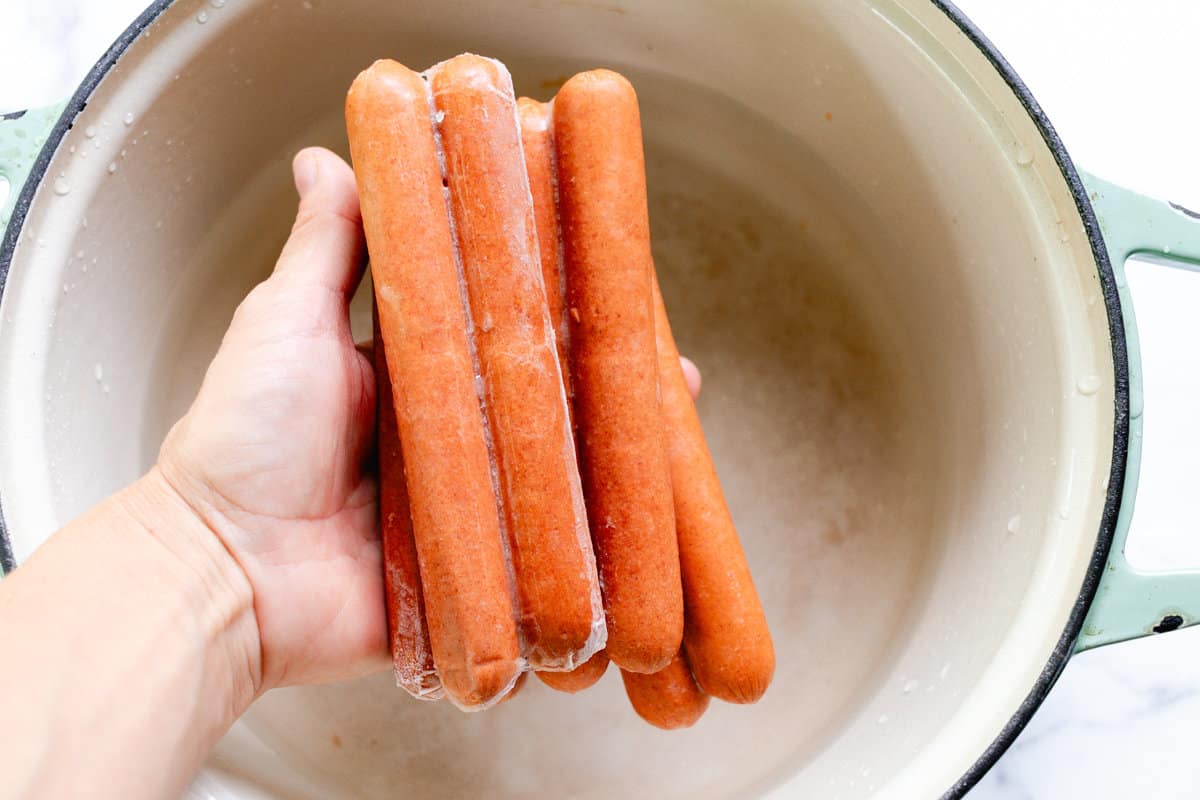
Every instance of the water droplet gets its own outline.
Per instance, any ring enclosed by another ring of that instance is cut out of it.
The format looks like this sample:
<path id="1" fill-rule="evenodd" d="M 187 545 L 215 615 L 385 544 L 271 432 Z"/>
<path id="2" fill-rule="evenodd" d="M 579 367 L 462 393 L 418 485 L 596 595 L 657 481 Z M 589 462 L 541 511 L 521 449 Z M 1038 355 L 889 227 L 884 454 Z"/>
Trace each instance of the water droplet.
<path id="1" fill-rule="evenodd" d="M 109 394 L 110 390 L 110 386 L 106 383 L 102 385 L 102 390 L 104 394 Z"/>
<path id="2" fill-rule="evenodd" d="M 1070 240 L 1070 236 L 1065 227 L 1060 227 L 1059 238 L 1060 242 L 1064 243 L 1068 243 Z"/>
<path id="3" fill-rule="evenodd" d="M 1084 395 L 1093 395 L 1101 388 L 1101 379 L 1097 376 L 1093 374 L 1089 374 L 1080 377 L 1077 381 L 1076 385 L 1079 392 Z"/>
<path id="4" fill-rule="evenodd" d="M 1024 144 L 1019 144 L 1015 152 L 1015 160 L 1018 165 L 1023 166 L 1028 166 L 1033 163 L 1034 158 L 1033 154 Z"/>
<path id="5" fill-rule="evenodd" d="M 312 0 L 303 0 L 302 7 L 306 10 L 312 10 L 314 6 Z"/>
<path id="6" fill-rule="evenodd" d="M 902 690 L 903 694 L 910 694 L 919 688 L 920 684 L 918 680 L 914 679 L 910 679 L 903 684 Z"/>
<path id="7" fill-rule="evenodd" d="M 190 174 L 185 177 L 185 182 L 184 180 L 185 185 L 191 183 L 193 179 L 193 175 Z"/>
<path id="8" fill-rule="evenodd" d="M 69 153 L 71 154 L 75 154 L 76 150 L 76 148 L 73 144 L 69 149 Z"/>
<path id="9" fill-rule="evenodd" d="M 123 119 L 125 126 L 132 126 L 135 118 L 133 112 L 127 112 Z"/>
<path id="10" fill-rule="evenodd" d="M 1069 519 L 1069 509 L 1064 506 L 1059 509 L 1057 513 L 1059 518 L 1064 521 Z"/>
<path id="11" fill-rule="evenodd" d="M 88 227 L 88 220 L 85 216 L 82 220 L 82 228 L 86 230 Z"/>
<path id="12" fill-rule="evenodd" d="M 163 226 L 163 222 L 162 220 L 158 220 L 155 225 L 155 229 L 157 230 L 161 230 Z"/>
<path id="13" fill-rule="evenodd" d="M 1168 244 L 1163 244 L 1161 249 L 1164 254 L 1171 254 L 1171 248 Z"/>
<path id="14" fill-rule="evenodd" d="M 209 18 L 207 11 L 201 10 L 197 15 L 196 19 L 197 23 L 202 24 L 206 24 Z"/>
<path id="15" fill-rule="evenodd" d="M 823 79 L 819 76 L 814 76 L 812 80 L 813 85 L 818 87 L 823 85 Z"/>
<path id="16" fill-rule="evenodd" d="M 115 174 L 118 168 L 116 161 L 110 163 L 107 169 L 109 174 Z"/>
<path id="17" fill-rule="evenodd" d="M 1093 295 L 1088 298 L 1087 303 L 1088 307 L 1095 307 L 1097 300 L 1097 296 Z"/>
<path id="18" fill-rule="evenodd" d="M 888 715 L 884 714 L 879 717 L 877 721 L 879 725 L 884 725 L 888 723 L 889 719 Z"/>
<path id="19" fill-rule="evenodd" d="M 103 383 L 103 365 L 98 361 L 94 366 L 93 374 L 95 379 L 97 383 Z"/>
<path id="20" fill-rule="evenodd" d="M 66 178 L 61 177 L 56 179 L 53 186 L 55 193 L 60 196 L 64 196 L 70 193 L 71 189 L 71 186 L 69 182 Z"/>
<path id="21" fill-rule="evenodd" d="M 99 150 L 101 146 L 101 142 L 99 139 L 95 139 L 94 141 L 93 139 L 93 149 L 98 150 Z"/>
<path id="22" fill-rule="evenodd" d="M 127 153 L 127 149 L 122 149 L 120 153 L 120 158 L 125 158 Z"/>
<path id="23" fill-rule="evenodd" d="M 1014 515 L 1009 520 L 1007 524 L 1007 529 L 1010 534 L 1016 534 L 1020 529 L 1022 520 L 1020 515 Z"/>
<path id="24" fill-rule="evenodd" d="M 226 0 L 210 0 L 210 5 L 214 8 L 221 8 L 225 6 Z"/>
<path id="25" fill-rule="evenodd" d="M 81 270 L 83 273 L 87 273 L 89 268 L 87 263 L 86 265 L 86 263 L 82 265 Z"/>
<path id="26" fill-rule="evenodd" d="M 939 679 L 943 680 L 947 677 L 951 667 L 950 662 L 946 662 L 943 666 L 939 672 Z"/>
<path id="27" fill-rule="evenodd" d="M 85 252 L 82 250 L 78 250 L 76 253 L 76 259 L 82 260 L 85 256 Z"/>
<path id="28" fill-rule="evenodd" d="M 133 138 L 131 143 L 134 147 L 135 146 L 138 144 L 138 140 L 137 138 Z"/>
<path id="29" fill-rule="evenodd" d="M 85 130 L 85 135 L 88 139 L 92 139 L 96 137 L 97 133 L 97 128 L 93 125 L 89 125 Z"/>

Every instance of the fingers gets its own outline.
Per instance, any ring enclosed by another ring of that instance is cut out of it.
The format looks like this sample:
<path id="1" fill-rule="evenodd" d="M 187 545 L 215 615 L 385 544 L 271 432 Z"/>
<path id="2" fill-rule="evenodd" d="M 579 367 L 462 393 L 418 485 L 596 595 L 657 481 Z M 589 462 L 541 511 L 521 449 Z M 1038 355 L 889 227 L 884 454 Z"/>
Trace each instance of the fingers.
<path id="1" fill-rule="evenodd" d="M 365 249 L 355 177 L 352 170 L 340 157 L 328 150 L 314 147 L 301 150 L 294 159 L 293 170 L 296 187 L 300 196 L 299 211 L 290 236 L 277 263 L 275 272 L 304 282 L 327 287 L 349 297 L 359 282 L 365 267 Z"/>
<path id="2" fill-rule="evenodd" d="M 692 361 L 685 357 L 680 357 L 681 365 L 688 388 L 693 399 L 697 398 L 701 388 L 702 381 L 700 371 Z"/>

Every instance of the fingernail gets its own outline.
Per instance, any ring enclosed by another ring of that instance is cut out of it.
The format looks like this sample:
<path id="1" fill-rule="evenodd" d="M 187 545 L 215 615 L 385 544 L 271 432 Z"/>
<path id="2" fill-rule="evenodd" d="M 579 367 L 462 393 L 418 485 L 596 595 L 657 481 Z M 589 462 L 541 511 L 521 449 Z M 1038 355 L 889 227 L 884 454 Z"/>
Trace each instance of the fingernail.
<path id="1" fill-rule="evenodd" d="M 293 165 L 295 186 L 299 194 L 304 197 L 317 181 L 318 167 L 316 158 L 311 152 L 303 151 L 296 157 Z"/>

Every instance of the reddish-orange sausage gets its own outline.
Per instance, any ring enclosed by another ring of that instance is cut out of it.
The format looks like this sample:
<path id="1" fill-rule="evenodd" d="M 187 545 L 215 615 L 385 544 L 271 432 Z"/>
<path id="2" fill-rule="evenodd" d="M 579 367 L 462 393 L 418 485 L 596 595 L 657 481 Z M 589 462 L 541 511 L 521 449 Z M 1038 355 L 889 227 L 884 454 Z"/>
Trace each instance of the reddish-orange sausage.
<path id="1" fill-rule="evenodd" d="M 578 667 L 568 672 L 538 672 L 537 675 L 542 682 L 556 690 L 569 693 L 577 693 L 592 686 L 603 676 L 607 669 L 609 661 L 606 651 L 602 650 L 596 653 L 589 659 Z"/>
<path id="2" fill-rule="evenodd" d="M 684 646 L 693 675 L 706 693 L 731 703 L 753 703 L 761 697 L 773 677 L 775 659 L 772 641 L 738 535 L 727 507 L 694 404 L 685 379 L 659 287 L 654 280 L 655 320 L 663 415 L 666 429 L 685 602 Z"/>
<path id="3" fill-rule="evenodd" d="M 569 329 L 564 315 L 565 279 L 562 263 L 561 239 L 555 183 L 555 164 L 552 127 L 551 104 L 523 97 L 518 100 L 524 156 L 534 208 L 537 237 L 548 308 L 556 336 L 565 389 L 568 399 L 572 396 L 569 363 Z"/>
<path id="4" fill-rule="evenodd" d="M 526 657 L 533 667 L 572 668 L 603 647 L 605 634 L 600 591 L 590 539 L 553 328 L 548 314 L 535 228 L 534 213 L 524 162 L 511 78 L 502 63 L 472 55 L 461 55 L 432 68 L 428 73 L 438 119 L 450 202 L 473 323 L 486 409 L 496 459 L 498 489 L 511 553 Z"/>
<path id="5" fill-rule="evenodd" d="M 636 713 L 652 725 L 667 730 L 689 727 L 696 723 L 708 708 L 709 698 L 694 680 L 682 651 L 662 670 L 653 674 L 637 674 L 622 670 L 622 676 L 627 695 Z"/>
<path id="6" fill-rule="evenodd" d="M 659 401 L 651 286 L 652 267 L 639 111 L 633 87 L 617 73 L 599 70 L 578 74 L 566 82 L 553 102 L 553 120 L 566 274 L 575 411 L 581 469 L 608 620 L 608 655 L 619 667 L 636 672 L 655 672 L 666 666 L 679 650 L 683 628 L 683 606 L 670 480 Z"/>
<path id="7" fill-rule="evenodd" d="M 392 391 L 377 310 L 374 316 L 374 360 L 377 390 L 377 426 L 379 478 L 379 504 L 389 636 L 394 669 L 398 684 L 418 699 L 437 700 L 445 695 L 434 665 L 425 618 L 425 611 L 403 465 L 403 460 L 392 397 Z"/>
<path id="8" fill-rule="evenodd" d="M 475 371 L 434 135 L 428 86 L 420 75 L 393 61 L 379 61 L 357 77 L 347 96 L 347 124 L 374 277 L 381 331 L 389 367 L 432 651 L 447 696 L 463 708 L 479 708 L 497 699 L 511 687 L 522 666 L 484 423 L 475 384 Z"/>

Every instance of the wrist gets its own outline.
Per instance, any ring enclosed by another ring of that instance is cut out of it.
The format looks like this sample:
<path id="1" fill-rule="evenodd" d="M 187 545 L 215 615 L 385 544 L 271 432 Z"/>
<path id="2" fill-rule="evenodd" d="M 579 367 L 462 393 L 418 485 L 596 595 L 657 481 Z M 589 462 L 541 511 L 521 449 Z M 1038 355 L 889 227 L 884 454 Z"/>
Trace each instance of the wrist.
<path id="1" fill-rule="evenodd" d="M 176 489 L 157 466 L 113 499 L 120 511 L 161 548 L 164 565 L 183 594 L 182 601 L 187 610 L 180 622 L 202 643 L 206 670 L 215 689 L 223 695 L 220 707 L 227 710 L 229 718 L 223 722 L 224 728 L 233 723 L 262 690 L 261 645 L 254 607 L 253 589 L 243 569 L 205 519 Z"/>

